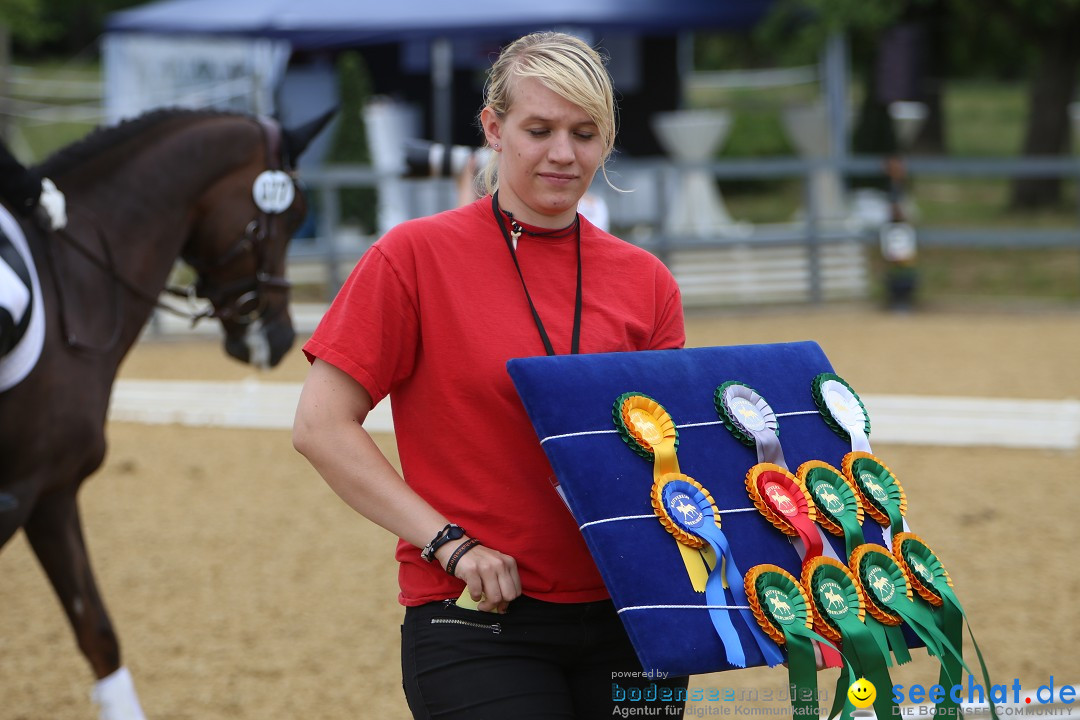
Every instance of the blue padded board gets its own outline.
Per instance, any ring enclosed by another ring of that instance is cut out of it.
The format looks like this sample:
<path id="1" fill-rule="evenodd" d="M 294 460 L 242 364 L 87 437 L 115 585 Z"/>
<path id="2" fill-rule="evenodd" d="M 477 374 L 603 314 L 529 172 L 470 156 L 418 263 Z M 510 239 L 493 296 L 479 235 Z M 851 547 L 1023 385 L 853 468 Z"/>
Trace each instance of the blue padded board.
<path id="1" fill-rule="evenodd" d="M 651 606 L 705 605 L 705 595 L 692 590 L 674 538 L 666 532 L 651 510 L 652 463 L 635 454 L 618 435 L 612 420 L 612 407 L 619 394 L 634 391 L 651 396 L 668 411 L 679 430 L 678 458 L 681 471 L 708 488 L 721 511 L 722 527 L 741 573 L 762 562 L 779 565 L 798 577 L 801 561 L 789 539 L 765 520 L 753 506 L 743 485 L 747 470 L 757 462 L 755 450 L 738 442 L 720 422 L 712 401 L 716 386 L 733 379 L 757 389 L 779 416 L 781 442 L 790 471 L 806 460 L 820 459 L 838 468 L 850 444 L 830 430 L 818 413 L 811 393 L 811 381 L 820 372 L 833 372 L 830 363 L 816 342 L 795 343 L 513 359 L 507 367 L 593 556 L 645 669 L 683 675 L 730 669 L 706 609 L 665 609 Z M 764 659 L 739 618 L 734 618 L 750 665 L 764 665 Z M 867 542 L 882 543 L 881 527 L 868 517 L 863 527 Z M 843 541 L 829 536 L 841 557 Z M 598 522 L 631 516 L 642 518 Z"/>

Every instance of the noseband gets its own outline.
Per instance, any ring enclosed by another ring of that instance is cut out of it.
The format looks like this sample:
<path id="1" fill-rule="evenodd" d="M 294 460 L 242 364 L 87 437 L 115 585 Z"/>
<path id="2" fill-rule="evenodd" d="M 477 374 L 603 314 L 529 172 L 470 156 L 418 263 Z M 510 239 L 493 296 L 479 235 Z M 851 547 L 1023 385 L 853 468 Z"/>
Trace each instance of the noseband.
<path id="1" fill-rule="evenodd" d="M 192 317 L 193 324 L 204 318 L 213 318 L 238 324 L 249 324 L 260 318 L 268 304 L 267 297 L 270 293 L 286 291 L 292 286 L 283 275 L 274 275 L 271 271 L 271 259 L 268 251 L 272 214 L 263 203 L 256 202 L 260 212 L 246 226 L 244 232 L 224 254 L 211 263 L 199 263 L 187 260 L 199 276 L 194 289 L 196 295 L 210 300 L 211 308 Z M 280 127 L 272 121 L 259 116 L 259 123 L 266 141 L 266 166 L 273 173 L 282 173 L 282 139 Z M 220 285 L 212 285 L 209 279 L 220 270 L 250 253 L 254 255 L 256 271 L 253 277 L 234 281 Z M 227 298 L 236 295 L 234 300 L 226 302 Z M 290 177 L 289 182 L 295 186 L 295 180 Z"/>

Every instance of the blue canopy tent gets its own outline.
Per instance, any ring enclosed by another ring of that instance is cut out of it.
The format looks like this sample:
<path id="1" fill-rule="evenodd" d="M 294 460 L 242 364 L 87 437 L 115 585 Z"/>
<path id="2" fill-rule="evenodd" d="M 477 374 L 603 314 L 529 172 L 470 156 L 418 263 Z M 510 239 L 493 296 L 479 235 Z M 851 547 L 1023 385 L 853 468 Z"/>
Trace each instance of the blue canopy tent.
<path id="1" fill-rule="evenodd" d="M 483 34 L 512 34 L 545 27 L 570 26 L 593 30 L 628 30 L 651 33 L 713 28 L 746 29 L 760 20 L 772 4 L 770 0 L 554 0 L 524 3 L 501 0 L 410 0 L 398 4 L 372 0 L 260 0 L 165 0 L 110 14 L 106 22 L 107 32 L 227 34 L 287 39 L 296 49 L 333 48 L 416 39 Z"/>
<path id="2" fill-rule="evenodd" d="M 409 0 L 399 3 L 371 0 L 162 0 L 108 15 L 105 41 L 131 36 L 154 37 L 159 45 L 179 36 L 259 40 L 295 55 L 358 48 L 368 60 L 378 92 L 404 93 L 423 104 L 430 137 L 441 142 L 465 143 L 477 141 L 470 121 L 480 104 L 476 87 L 466 87 L 501 44 L 518 35 L 538 29 L 568 29 L 609 47 L 613 57 L 634 80 L 619 88 L 624 118 L 677 106 L 680 100 L 677 78 L 688 70 L 688 58 L 680 60 L 676 35 L 690 31 L 710 29 L 745 30 L 761 20 L 773 0 L 547 0 L 527 3 L 502 0 Z M 645 122 L 623 122 L 622 140 L 647 152 L 657 151 Z M 116 73 L 132 73 L 127 61 L 113 64 Z M 107 53 L 106 76 L 111 71 Z"/>

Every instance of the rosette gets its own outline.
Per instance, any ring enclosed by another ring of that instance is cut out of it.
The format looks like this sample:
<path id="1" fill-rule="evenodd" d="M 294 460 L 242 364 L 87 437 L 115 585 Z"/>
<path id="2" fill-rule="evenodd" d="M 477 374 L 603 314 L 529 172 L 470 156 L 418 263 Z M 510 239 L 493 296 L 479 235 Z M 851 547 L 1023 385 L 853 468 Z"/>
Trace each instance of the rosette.
<path id="1" fill-rule="evenodd" d="M 766 519 L 783 533 L 800 539 L 803 544 L 801 556 L 803 561 L 822 555 L 823 543 L 814 521 L 817 515 L 814 503 L 805 487 L 787 469 L 771 463 L 758 463 L 748 471 L 745 480 L 748 493 L 757 508 Z"/>
<path id="2" fill-rule="evenodd" d="M 850 385 L 839 376 L 832 373 L 821 373 L 812 380 L 811 389 L 816 406 L 827 424 L 840 436 L 851 441 L 852 450 L 871 452 L 868 436 L 870 432 L 870 420 L 864 404 Z"/>
<path id="3" fill-rule="evenodd" d="M 918 594 L 933 607 L 932 614 L 938 628 L 957 650 L 962 651 L 962 628 L 967 618 L 954 592 L 952 579 L 937 556 L 921 538 L 913 533 L 903 532 L 893 536 L 893 554 L 905 577 Z M 943 659 L 940 683 L 959 674 L 962 658 L 949 656 Z M 968 632 L 978 658 L 986 687 L 992 687 L 982 655 L 968 622 Z M 956 714 L 956 704 L 949 697 L 937 706 L 940 714 Z M 991 699 L 991 714 L 996 718 L 996 710 Z"/>
<path id="4" fill-rule="evenodd" d="M 616 398 L 612 412 L 613 420 L 623 441 L 636 453 L 645 459 L 653 461 L 657 475 L 666 473 L 679 471 L 676 455 L 679 440 L 676 426 L 669 414 L 656 400 L 642 393 L 628 392 Z"/>
<path id="5" fill-rule="evenodd" d="M 755 390 L 744 384 L 734 381 L 729 381 L 719 385 L 714 394 L 714 404 L 718 414 L 728 429 L 736 438 L 747 446 L 756 448 L 758 462 L 771 462 L 786 468 L 787 466 L 779 440 L 779 423 L 775 413 L 766 401 Z"/>
<path id="6" fill-rule="evenodd" d="M 647 460 L 653 460 L 654 489 L 663 476 L 680 473 L 676 450 L 679 443 L 677 427 L 666 409 L 654 399 L 642 393 L 628 392 L 617 397 L 612 408 L 613 421 L 623 441 L 637 454 Z M 708 574 L 717 562 L 711 548 L 701 543 L 695 549 L 683 543 L 678 543 L 678 548 L 692 586 L 698 592 L 705 592 Z"/>
<path id="7" fill-rule="evenodd" d="M 798 480 L 808 491 L 817 509 L 817 522 L 830 533 L 845 540 L 845 557 L 849 557 L 852 549 L 865 542 L 862 527 L 864 512 L 859 495 L 853 485 L 841 472 L 831 465 L 822 461 L 812 460 L 799 465 L 796 475 Z"/>
<path id="8" fill-rule="evenodd" d="M 652 502 L 654 510 L 665 529 L 675 537 L 681 547 L 700 547 L 707 543 L 716 557 L 721 559 L 720 565 L 712 567 L 704 589 L 712 623 L 724 646 L 728 664 L 739 667 L 746 667 L 745 654 L 733 623 L 724 589 L 726 584 L 731 591 L 735 606 L 740 607 L 740 615 L 769 665 L 773 666 L 784 660 L 777 647 L 759 630 L 750 612 L 743 591 L 743 578 L 735 563 L 729 544 L 720 526 L 719 512 L 709 492 L 691 477 L 682 474 L 672 473 L 657 479 L 652 490 Z"/>
<path id="9" fill-rule="evenodd" d="M 764 564 L 753 567 L 744 578 L 746 595 L 757 624 L 775 641 L 787 648 L 789 677 L 794 717 L 818 717 L 817 698 L 816 665 L 813 644 L 815 640 L 825 647 L 834 647 L 827 639 L 814 631 L 814 610 L 806 591 L 793 576 L 779 566 Z"/>
<path id="10" fill-rule="evenodd" d="M 926 645 L 928 652 L 938 658 L 949 681 L 947 685 L 956 684 L 961 678 L 946 671 L 950 655 L 966 670 L 970 672 L 963 660 L 961 654 L 939 628 L 929 608 L 913 600 L 912 593 L 903 571 L 886 548 L 870 543 L 857 547 L 850 558 L 850 567 L 867 600 L 867 608 L 872 615 L 887 626 L 890 646 L 896 654 L 899 646 L 904 644 L 902 635 L 897 632 L 899 623 L 905 622 Z M 901 655 L 897 653 L 897 660 L 903 662 Z"/>
<path id="11" fill-rule="evenodd" d="M 887 646 L 880 646 L 866 620 L 877 625 L 873 618 L 866 618 L 865 602 L 858 584 L 848 568 L 832 558 L 818 557 L 803 565 L 802 582 L 807 591 L 814 609 L 814 627 L 822 635 L 831 641 L 839 644 L 850 664 L 850 673 L 846 667 L 841 671 L 837 684 L 834 705 L 828 717 L 834 717 L 844 705 L 846 690 L 857 677 L 867 678 L 875 687 L 888 688 L 893 687 L 887 668 L 889 663 Z M 890 693 L 879 693 L 874 705 L 878 717 L 892 717 L 894 704 Z"/>
<path id="12" fill-rule="evenodd" d="M 893 472 L 875 456 L 865 452 L 853 451 L 844 456 L 842 466 L 844 474 L 858 490 L 866 512 L 885 529 L 885 538 L 887 543 L 892 535 L 907 529 L 904 522 L 907 506 L 906 496 L 900 483 Z"/>

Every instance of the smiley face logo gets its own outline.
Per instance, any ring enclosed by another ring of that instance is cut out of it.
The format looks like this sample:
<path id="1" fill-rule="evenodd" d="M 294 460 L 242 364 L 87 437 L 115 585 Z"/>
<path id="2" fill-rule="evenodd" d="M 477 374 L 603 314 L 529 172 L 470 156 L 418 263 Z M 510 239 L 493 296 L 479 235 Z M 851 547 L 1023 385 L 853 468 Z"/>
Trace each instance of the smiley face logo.
<path id="1" fill-rule="evenodd" d="M 848 698 L 853 705 L 858 708 L 866 708 L 873 704 L 876 697 L 876 689 L 873 684 L 864 678 L 860 678 L 850 686 L 848 692 Z"/>

